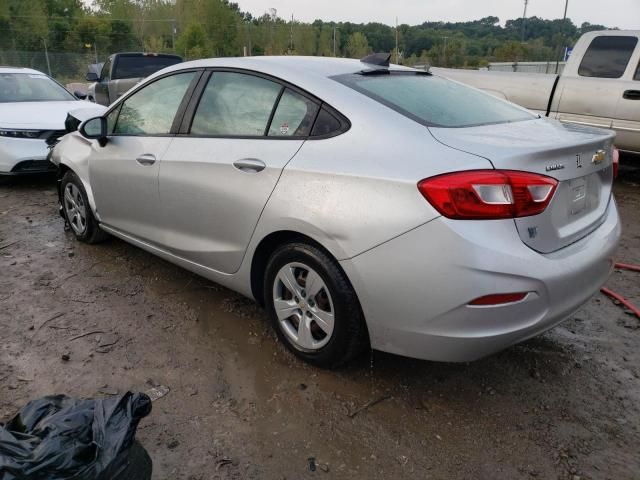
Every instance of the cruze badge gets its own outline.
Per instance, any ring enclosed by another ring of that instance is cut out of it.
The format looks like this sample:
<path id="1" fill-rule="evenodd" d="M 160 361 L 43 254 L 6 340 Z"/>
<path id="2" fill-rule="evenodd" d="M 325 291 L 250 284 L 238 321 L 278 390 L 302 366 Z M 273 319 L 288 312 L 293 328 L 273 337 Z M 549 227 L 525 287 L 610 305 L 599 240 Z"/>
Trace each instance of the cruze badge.
<path id="1" fill-rule="evenodd" d="M 592 159 L 592 163 L 595 164 L 599 164 L 604 161 L 606 156 L 606 152 L 603 150 L 599 150 L 593 155 Z"/>
<path id="2" fill-rule="evenodd" d="M 564 164 L 558 163 L 554 164 L 553 164 L 546 166 L 545 170 L 548 172 L 551 171 L 560 170 L 565 168 Z"/>

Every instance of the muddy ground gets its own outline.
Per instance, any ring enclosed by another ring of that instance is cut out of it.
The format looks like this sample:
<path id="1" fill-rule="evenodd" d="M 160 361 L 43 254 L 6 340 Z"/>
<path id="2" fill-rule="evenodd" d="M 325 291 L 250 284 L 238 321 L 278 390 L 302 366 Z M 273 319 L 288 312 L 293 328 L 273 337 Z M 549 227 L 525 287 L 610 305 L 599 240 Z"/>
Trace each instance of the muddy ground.
<path id="1" fill-rule="evenodd" d="M 49 178 L 19 180 L 0 186 L 0 421 L 7 419 L 29 399 L 56 392 L 81 397 L 112 395 L 129 390 L 144 391 L 156 384 L 168 386 L 171 393 L 154 403 L 153 413 L 142 422 L 137 436 L 153 457 L 155 479 L 213 479 L 217 478 L 278 479 L 323 478 L 640 479 L 640 321 L 599 293 L 565 324 L 542 336 L 470 365 L 431 363 L 371 352 L 341 371 L 322 371 L 302 364 L 277 344 L 264 315 L 252 302 L 116 239 L 97 246 L 80 245 L 64 227 L 57 213 L 55 187 Z M 640 264 L 640 167 L 636 159 L 625 168 L 615 190 L 625 228 L 618 261 Z M 640 275 L 616 270 L 607 285 L 640 305 Z"/>

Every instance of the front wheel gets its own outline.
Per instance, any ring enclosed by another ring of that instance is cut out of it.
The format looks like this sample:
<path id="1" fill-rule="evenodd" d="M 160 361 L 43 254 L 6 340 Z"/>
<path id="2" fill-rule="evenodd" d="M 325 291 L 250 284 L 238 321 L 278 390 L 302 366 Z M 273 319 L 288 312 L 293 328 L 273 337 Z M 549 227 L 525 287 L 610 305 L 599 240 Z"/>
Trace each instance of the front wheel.
<path id="1" fill-rule="evenodd" d="M 77 239 L 82 242 L 91 244 L 100 242 L 104 240 L 108 237 L 107 233 L 100 229 L 99 225 L 92 212 L 83 184 L 77 175 L 71 171 L 67 171 L 63 177 L 61 182 L 62 196 L 61 200 L 65 219 Z"/>
<path id="2" fill-rule="evenodd" d="M 365 323 L 357 297 L 348 279 L 335 260 L 315 246 L 304 243 L 283 245 L 273 253 L 266 268 L 264 297 L 266 306 L 280 340 L 297 356 L 308 362 L 321 367 L 334 368 L 354 358 L 368 343 Z"/>

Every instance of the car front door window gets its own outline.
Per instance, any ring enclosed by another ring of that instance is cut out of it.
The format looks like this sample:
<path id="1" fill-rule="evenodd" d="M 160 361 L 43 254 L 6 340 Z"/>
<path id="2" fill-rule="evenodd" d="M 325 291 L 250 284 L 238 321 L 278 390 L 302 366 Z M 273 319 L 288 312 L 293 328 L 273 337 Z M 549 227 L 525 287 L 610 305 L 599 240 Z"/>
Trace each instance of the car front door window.
<path id="1" fill-rule="evenodd" d="M 111 59 L 108 59 L 103 66 L 100 76 L 100 81 L 106 82 L 110 80 L 110 73 L 111 63 L 112 63 Z"/>
<path id="2" fill-rule="evenodd" d="M 165 135 L 170 133 L 174 118 L 185 94 L 197 72 L 185 72 L 162 78 L 148 85 L 125 100 L 120 108 L 120 111 L 112 131 L 116 135 L 134 135 L 138 136 L 149 135 Z"/>

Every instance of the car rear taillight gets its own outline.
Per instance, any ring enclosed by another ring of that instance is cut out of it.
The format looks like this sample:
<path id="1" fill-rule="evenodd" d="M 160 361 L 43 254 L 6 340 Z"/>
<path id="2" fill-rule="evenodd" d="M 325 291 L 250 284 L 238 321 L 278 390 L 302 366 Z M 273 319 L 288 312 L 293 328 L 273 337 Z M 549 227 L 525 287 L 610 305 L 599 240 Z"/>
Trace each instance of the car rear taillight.
<path id="1" fill-rule="evenodd" d="M 616 179 L 618 175 L 619 165 L 619 151 L 614 145 L 612 148 L 612 158 L 613 174 L 613 178 Z"/>
<path id="2" fill-rule="evenodd" d="M 507 170 L 473 170 L 440 175 L 422 180 L 418 184 L 418 189 L 434 208 L 446 217 L 454 219 L 498 219 L 524 217 L 542 213 L 549 204 L 559 182 L 551 177 L 533 173 Z"/>
<path id="3" fill-rule="evenodd" d="M 468 303 L 471 306 L 486 306 L 499 305 L 518 302 L 522 300 L 527 296 L 528 292 L 521 292 L 517 293 L 513 293 L 495 294 L 483 296 L 476 299 Z"/>

